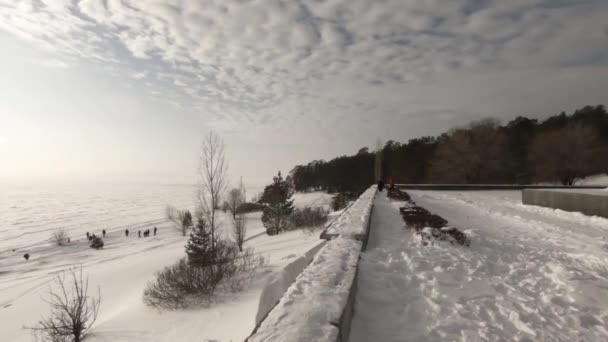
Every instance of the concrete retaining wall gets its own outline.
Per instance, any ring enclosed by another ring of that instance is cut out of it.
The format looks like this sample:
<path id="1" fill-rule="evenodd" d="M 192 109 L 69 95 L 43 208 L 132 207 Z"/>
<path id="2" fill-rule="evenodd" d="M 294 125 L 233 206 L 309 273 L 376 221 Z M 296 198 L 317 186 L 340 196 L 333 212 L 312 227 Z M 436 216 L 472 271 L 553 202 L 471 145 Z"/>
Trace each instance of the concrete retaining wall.
<path id="1" fill-rule="evenodd" d="M 256 327 L 254 331 L 256 331 L 261 323 L 267 316 L 270 311 L 276 306 L 283 295 L 286 291 L 295 281 L 297 277 L 311 262 L 319 250 L 325 245 L 325 241 L 323 241 L 286 266 L 279 272 L 271 277 L 267 282 L 262 291 L 256 316 Z"/>
<path id="2" fill-rule="evenodd" d="M 526 189 L 522 191 L 522 204 L 534 205 L 574 212 L 580 212 L 587 215 L 591 215 L 600 216 L 608 218 L 608 191 L 589 190 L 585 191 L 577 190 L 546 190 Z"/>
<path id="3" fill-rule="evenodd" d="M 358 275 L 358 265 L 360 253 L 366 248 L 370 227 L 371 215 L 376 189 L 372 187 L 352 205 L 346 209 L 333 225 L 328 226 L 321 238 L 329 240 L 320 250 L 310 265 L 304 269 L 293 284 L 289 287 L 276 306 L 265 315 L 252 334 L 246 341 L 253 342 L 269 341 L 300 342 L 308 341 L 329 342 L 348 342 L 352 319 L 354 314 Z"/>

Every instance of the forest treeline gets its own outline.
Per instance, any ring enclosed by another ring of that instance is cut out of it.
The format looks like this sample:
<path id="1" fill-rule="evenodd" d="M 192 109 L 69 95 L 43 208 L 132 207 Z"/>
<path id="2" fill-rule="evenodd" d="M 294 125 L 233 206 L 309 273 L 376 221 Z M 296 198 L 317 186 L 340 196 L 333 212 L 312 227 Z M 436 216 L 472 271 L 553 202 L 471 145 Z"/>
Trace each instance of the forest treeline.
<path id="1" fill-rule="evenodd" d="M 406 144 L 391 140 L 371 151 L 367 148 L 361 148 L 355 155 L 338 157 L 329 161 L 315 160 L 305 165 L 299 165 L 292 169 L 289 176 L 296 191 L 323 190 L 331 192 L 361 191 L 382 177 L 386 180 L 391 177 L 398 183 L 421 183 L 488 184 L 505 183 L 526 184 L 536 182 L 559 182 L 565 185 L 571 185 L 579 179 L 589 175 L 608 172 L 608 113 L 603 105 L 582 107 L 569 115 L 563 112 L 541 121 L 520 116 L 502 126 L 496 119 L 485 119 L 471 123 L 464 127 L 455 128 L 437 137 L 428 136 L 409 140 Z"/>

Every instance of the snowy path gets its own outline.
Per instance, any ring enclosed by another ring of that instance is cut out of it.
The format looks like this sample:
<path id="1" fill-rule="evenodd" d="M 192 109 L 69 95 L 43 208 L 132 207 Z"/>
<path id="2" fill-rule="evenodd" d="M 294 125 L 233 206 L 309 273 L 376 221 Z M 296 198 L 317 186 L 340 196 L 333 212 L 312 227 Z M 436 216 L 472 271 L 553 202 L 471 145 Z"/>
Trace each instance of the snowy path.
<path id="1" fill-rule="evenodd" d="M 372 218 L 372 229 L 368 250 L 362 256 L 355 313 L 351 335 L 351 341 L 500 341 L 606 341 L 608 337 L 608 220 L 555 210 L 521 205 L 519 192 L 501 191 L 471 192 L 436 192 L 414 191 L 409 194 L 420 205 L 446 218 L 452 225 L 466 229 L 472 237 L 472 246 L 468 248 L 446 244 L 423 247 L 410 230 L 406 230 L 398 211 L 399 203 L 389 201 L 384 194 L 377 197 Z"/>

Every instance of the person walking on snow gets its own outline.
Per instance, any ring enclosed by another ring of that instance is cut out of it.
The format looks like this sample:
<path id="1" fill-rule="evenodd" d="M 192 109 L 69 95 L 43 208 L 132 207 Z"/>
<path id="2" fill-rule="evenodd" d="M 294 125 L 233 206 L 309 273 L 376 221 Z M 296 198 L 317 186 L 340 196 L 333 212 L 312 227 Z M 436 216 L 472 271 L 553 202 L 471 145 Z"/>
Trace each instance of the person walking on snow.
<path id="1" fill-rule="evenodd" d="M 380 192 L 382 192 L 384 188 L 384 184 L 385 185 L 383 180 L 381 178 L 378 182 L 377 187 Z"/>
<path id="2" fill-rule="evenodd" d="M 395 182 L 393 178 L 391 176 L 389 179 L 389 189 L 393 190 L 394 188 L 395 190 Z"/>

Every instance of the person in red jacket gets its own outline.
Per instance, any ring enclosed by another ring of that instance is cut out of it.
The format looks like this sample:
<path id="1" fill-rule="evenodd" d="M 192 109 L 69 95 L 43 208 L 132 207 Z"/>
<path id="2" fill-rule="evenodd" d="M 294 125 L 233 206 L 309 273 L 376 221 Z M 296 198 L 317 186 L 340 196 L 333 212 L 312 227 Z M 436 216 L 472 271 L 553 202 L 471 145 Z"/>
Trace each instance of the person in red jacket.
<path id="1" fill-rule="evenodd" d="M 391 190 L 395 188 L 395 182 L 393 178 L 391 176 L 389 179 L 389 187 Z"/>

